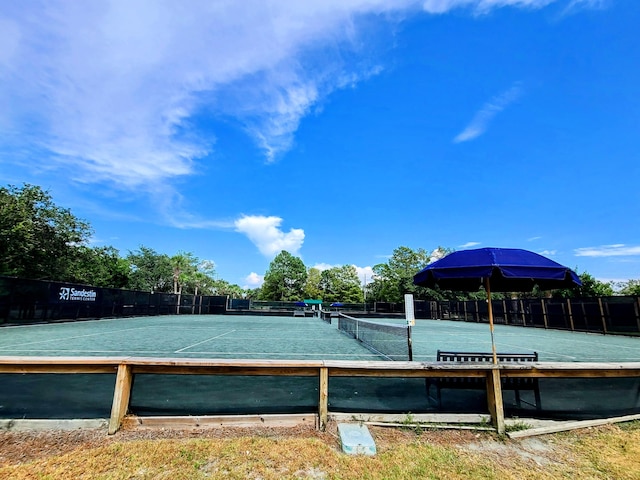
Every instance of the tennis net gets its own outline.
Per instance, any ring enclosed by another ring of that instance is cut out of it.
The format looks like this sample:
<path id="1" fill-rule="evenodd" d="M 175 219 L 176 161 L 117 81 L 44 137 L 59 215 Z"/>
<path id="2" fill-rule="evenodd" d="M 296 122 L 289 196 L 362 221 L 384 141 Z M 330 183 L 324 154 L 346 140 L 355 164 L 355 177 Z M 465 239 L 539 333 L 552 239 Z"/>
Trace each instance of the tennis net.
<path id="1" fill-rule="evenodd" d="M 362 344 L 375 353 L 389 360 L 412 360 L 411 335 L 411 331 L 408 325 L 393 324 L 369 321 L 352 317 L 340 312 L 338 319 L 338 329 L 347 335 L 361 342 Z"/>

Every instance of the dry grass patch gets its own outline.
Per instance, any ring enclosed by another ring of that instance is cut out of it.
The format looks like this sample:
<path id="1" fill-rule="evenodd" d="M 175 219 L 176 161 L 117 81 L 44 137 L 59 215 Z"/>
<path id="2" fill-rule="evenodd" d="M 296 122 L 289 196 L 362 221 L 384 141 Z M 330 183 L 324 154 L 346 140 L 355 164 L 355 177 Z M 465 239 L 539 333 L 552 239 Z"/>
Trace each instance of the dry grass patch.
<path id="1" fill-rule="evenodd" d="M 636 424 L 623 427 L 613 426 L 555 435 L 517 440 L 504 440 L 490 433 L 454 431 L 429 431 L 421 433 L 411 430 L 370 427 L 379 452 L 375 457 L 347 456 L 340 451 L 335 424 L 321 434 L 310 428 L 245 430 L 227 429 L 128 431 L 109 437 L 103 432 L 73 432 L 64 434 L 66 448 L 54 443 L 61 433 L 35 434 L 0 432 L 0 478 L 23 479 L 207 479 L 211 478 L 268 480 L 273 479 L 521 479 L 640 479 L 640 426 Z M 50 442 L 51 451 L 41 445 L 36 456 L 21 456 L 10 452 L 34 447 L 39 441 L 43 446 Z M 79 442 L 73 443 L 74 435 L 78 436 Z"/>

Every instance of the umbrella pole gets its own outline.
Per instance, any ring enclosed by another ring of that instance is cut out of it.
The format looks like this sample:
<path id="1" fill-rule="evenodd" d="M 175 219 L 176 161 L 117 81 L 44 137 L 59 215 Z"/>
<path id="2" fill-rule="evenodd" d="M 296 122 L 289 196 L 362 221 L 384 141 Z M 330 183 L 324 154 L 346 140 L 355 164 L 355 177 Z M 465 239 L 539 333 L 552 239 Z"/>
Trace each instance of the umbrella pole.
<path id="1" fill-rule="evenodd" d="M 497 356 L 495 343 L 494 336 L 494 330 L 493 315 L 491 297 L 490 285 L 490 281 L 488 276 L 485 281 L 485 288 L 487 293 L 488 309 L 488 313 L 490 328 L 492 349 L 493 359 L 493 363 L 497 365 Z"/>

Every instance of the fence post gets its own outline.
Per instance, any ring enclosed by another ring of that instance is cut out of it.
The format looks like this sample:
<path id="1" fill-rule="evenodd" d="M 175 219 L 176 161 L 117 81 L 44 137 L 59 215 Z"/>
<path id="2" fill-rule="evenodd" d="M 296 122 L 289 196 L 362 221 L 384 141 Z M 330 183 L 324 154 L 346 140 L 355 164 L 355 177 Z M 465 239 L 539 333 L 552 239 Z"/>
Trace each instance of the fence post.
<path id="1" fill-rule="evenodd" d="M 502 394 L 500 372 L 499 367 L 496 365 L 487 372 L 486 383 L 488 407 L 492 420 L 494 426 L 499 434 L 505 433 L 505 425 L 504 410 Z"/>
<path id="2" fill-rule="evenodd" d="M 110 420 L 108 430 L 108 434 L 111 435 L 117 432 L 121 425 L 122 421 L 126 414 L 128 409 L 131 392 L 132 380 L 132 368 L 130 365 L 120 364 L 118 368 L 115 387 Z"/>
<path id="3" fill-rule="evenodd" d="M 640 333 L 640 296 L 638 296 L 637 298 L 636 296 L 636 300 L 634 303 L 634 311 L 638 328 L 638 333 Z"/>
<path id="4" fill-rule="evenodd" d="M 567 297 L 568 317 L 569 317 L 570 329 L 573 332 L 575 330 L 574 325 L 573 316 L 572 312 L 571 299 Z"/>
<path id="5" fill-rule="evenodd" d="M 601 318 L 603 333 L 606 334 L 607 332 L 606 319 L 603 306 L 602 298 L 598 296 L 598 302 Z"/>
<path id="6" fill-rule="evenodd" d="M 548 323 L 547 312 L 545 303 L 545 299 L 541 299 L 541 304 L 543 317 L 544 327 L 546 330 L 548 327 Z"/>
<path id="7" fill-rule="evenodd" d="M 327 367 L 320 367 L 319 372 L 319 429 L 324 431 L 326 427 L 328 419 L 328 380 L 329 376 Z"/>

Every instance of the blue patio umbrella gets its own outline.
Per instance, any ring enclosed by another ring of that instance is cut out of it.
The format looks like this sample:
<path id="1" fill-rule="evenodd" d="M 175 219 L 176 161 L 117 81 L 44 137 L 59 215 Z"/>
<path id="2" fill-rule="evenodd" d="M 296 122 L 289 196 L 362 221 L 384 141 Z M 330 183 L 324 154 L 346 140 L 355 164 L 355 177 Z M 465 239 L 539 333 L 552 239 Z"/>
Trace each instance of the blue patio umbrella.
<path id="1" fill-rule="evenodd" d="M 417 285 L 431 288 L 438 287 L 445 290 L 476 291 L 482 286 L 486 289 L 493 356 L 493 361 L 497 364 L 497 358 L 494 337 L 491 291 L 510 292 L 531 291 L 536 285 L 543 290 L 562 288 L 571 288 L 582 285 L 579 277 L 569 268 L 534 252 L 521 249 L 497 248 L 482 248 L 454 252 L 430 264 L 415 275 L 413 283 Z"/>
<path id="2" fill-rule="evenodd" d="M 307 306 L 307 304 L 305 302 L 301 301 L 296 301 L 294 305 L 296 306 L 303 307 Z"/>
<path id="3" fill-rule="evenodd" d="M 335 302 L 330 304 L 331 307 L 343 307 L 344 305 L 343 303 L 339 302 Z"/>

